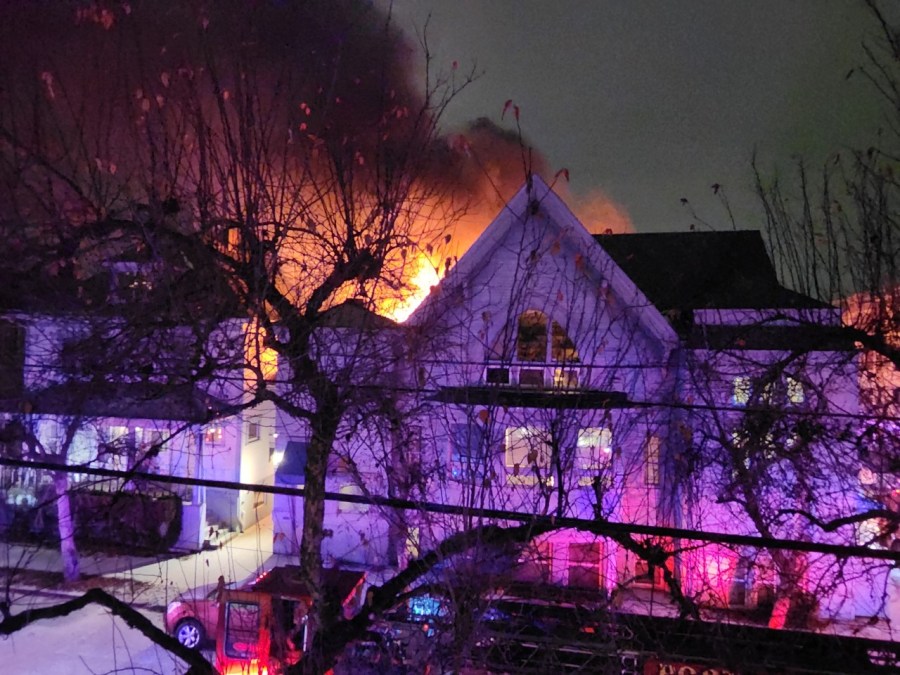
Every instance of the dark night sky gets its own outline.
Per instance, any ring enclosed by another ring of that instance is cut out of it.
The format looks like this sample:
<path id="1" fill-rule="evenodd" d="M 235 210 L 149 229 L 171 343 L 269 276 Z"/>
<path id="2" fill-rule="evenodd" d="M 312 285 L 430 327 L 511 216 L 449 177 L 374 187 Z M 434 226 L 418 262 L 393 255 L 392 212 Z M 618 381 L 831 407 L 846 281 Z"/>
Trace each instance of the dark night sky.
<path id="1" fill-rule="evenodd" d="M 863 60 L 861 41 L 875 26 L 862 4 L 848 0 L 563 0 L 554 3 L 531 0 L 394 0 L 394 12 L 401 27 L 412 32 L 431 13 L 429 41 L 440 65 L 477 63 L 485 76 L 460 97 L 447 120 L 455 125 L 484 115 L 499 123 L 504 102 L 511 98 L 520 106 L 522 125 L 529 141 L 546 155 L 551 169 L 569 168 L 574 195 L 587 200 L 600 191 L 625 209 L 639 231 L 686 229 L 694 219 L 679 202 L 683 196 L 717 229 L 730 227 L 721 208 L 712 199 L 711 183 L 723 184 L 742 228 L 762 226 L 752 198 L 750 160 L 755 148 L 764 169 L 786 172 L 798 152 L 818 166 L 829 151 L 870 142 L 880 118 L 875 97 L 860 77 L 845 78 L 848 71 Z"/>

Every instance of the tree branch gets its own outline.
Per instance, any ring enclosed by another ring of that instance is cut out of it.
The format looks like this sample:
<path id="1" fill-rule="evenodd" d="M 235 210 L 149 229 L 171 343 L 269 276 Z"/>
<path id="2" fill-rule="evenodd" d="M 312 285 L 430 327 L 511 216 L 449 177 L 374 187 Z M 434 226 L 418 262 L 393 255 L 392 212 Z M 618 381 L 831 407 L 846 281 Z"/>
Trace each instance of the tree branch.
<path id="1" fill-rule="evenodd" d="M 124 620 L 129 627 L 138 631 L 154 643 L 162 647 L 189 665 L 186 675 L 213 675 L 217 672 L 201 654 L 186 647 L 157 627 L 145 616 L 125 603 L 99 588 L 93 588 L 80 596 L 64 602 L 46 607 L 29 609 L 17 614 L 9 614 L 0 623 L 0 635 L 10 635 L 37 621 L 67 616 L 92 604 L 103 606 L 113 614 Z"/>

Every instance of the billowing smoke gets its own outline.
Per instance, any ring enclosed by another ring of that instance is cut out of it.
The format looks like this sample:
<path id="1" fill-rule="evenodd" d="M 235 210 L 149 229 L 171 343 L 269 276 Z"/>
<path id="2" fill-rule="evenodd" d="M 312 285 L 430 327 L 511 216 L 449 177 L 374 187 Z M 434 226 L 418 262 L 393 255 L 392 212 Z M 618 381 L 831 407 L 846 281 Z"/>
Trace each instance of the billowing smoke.
<path id="1" fill-rule="evenodd" d="M 453 252 L 459 257 L 478 237 L 514 194 L 521 188 L 529 174 L 541 176 L 564 200 L 591 233 L 622 233 L 634 230 L 626 211 L 601 191 L 596 189 L 583 196 L 575 195 L 570 189 L 566 172 L 552 170 L 543 154 L 518 132 L 501 127 L 489 119 L 481 116 L 461 131 L 450 136 L 449 143 L 456 150 L 457 172 L 455 179 L 460 189 L 459 198 L 465 200 L 465 214 L 455 227 Z"/>
<path id="2" fill-rule="evenodd" d="M 304 157 L 314 156 L 319 143 L 330 142 L 332 155 L 348 147 L 344 161 L 359 164 L 358 174 L 370 169 L 364 156 L 405 152 L 415 131 L 414 113 L 423 109 L 423 93 L 416 79 L 421 61 L 409 41 L 374 4 L 352 0 L 308 0 L 301 2 L 223 0 L 174 3 L 136 0 L 66 3 L 0 2 L 0 124 L 33 143 L 47 145 L 42 154 L 67 162 L 65 141 L 76 137 L 63 120 L 56 136 L 47 136 L 41 105 L 52 113 L 67 110 L 81 114 L 80 142 L 89 149 L 76 166 L 59 166 L 63 172 L 84 174 L 85 185 L 99 184 L 98 174 L 126 181 L 141 172 L 156 172 L 150 186 L 162 203 L 180 188 L 168 163 L 182 161 L 177 151 L 196 152 L 198 140 L 178 130 L 193 123 L 173 102 L 195 100 L 200 104 L 189 114 L 215 119 L 223 99 L 247 123 L 268 129 L 263 137 L 274 147 L 295 145 Z M 454 212 L 466 214 L 455 223 L 450 255 L 461 256 L 531 173 L 540 175 L 558 191 L 592 232 L 625 231 L 631 227 L 624 211 L 600 193 L 573 199 L 564 178 L 556 176 L 543 156 L 518 134 L 480 117 L 463 129 L 448 133 L 429 161 L 418 166 L 419 175 L 457 196 Z M 107 213 L 115 213 L 116 192 L 72 196 L 63 184 L 58 191 L 60 211 L 43 215 L 76 222 L 79 197 L 88 196 Z M 22 179 L 22 168 L 13 162 L 1 182 L 5 188 Z"/>

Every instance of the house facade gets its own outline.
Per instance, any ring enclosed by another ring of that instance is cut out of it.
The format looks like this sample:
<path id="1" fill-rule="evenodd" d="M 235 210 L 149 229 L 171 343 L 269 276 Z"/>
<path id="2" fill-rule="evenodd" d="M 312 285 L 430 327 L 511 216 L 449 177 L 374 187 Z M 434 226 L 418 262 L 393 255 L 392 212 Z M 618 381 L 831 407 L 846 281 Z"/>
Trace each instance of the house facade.
<path id="1" fill-rule="evenodd" d="M 242 407 L 245 389 L 239 372 L 215 372 L 206 377 L 194 377 L 199 361 L 213 356 L 228 364 L 221 350 L 249 348 L 247 321 L 228 319 L 209 326 L 178 322 L 174 316 L 160 316 L 157 322 L 146 320 L 147 308 L 137 304 L 156 279 L 146 265 L 116 263 L 111 272 L 76 282 L 67 278 L 7 280 L 0 319 L 0 420 L 5 456 L 85 468 L 67 474 L 65 488 L 74 496 L 76 537 L 101 541 L 120 539 L 124 526 L 133 529 L 129 541 L 150 548 L 200 549 L 216 530 L 248 527 L 271 512 L 271 497 L 255 493 L 125 478 L 99 478 L 89 470 L 93 468 L 271 485 L 274 473 L 270 447 L 275 418 L 268 406 Z M 53 472 L 26 466 L 0 468 L 4 531 L 13 538 L 57 538 L 55 505 L 60 487 Z M 123 281 L 123 268 L 128 279 L 142 279 L 137 289 Z M 118 514 L 107 519 L 111 508 Z"/>
<path id="2" fill-rule="evenodd" d="M 853 442 L 859 399 L 853 346 L 822 338 L 809 326 L 840 325 L 839 311 L 781 286 L 759 233 L 738 231 L 592 236 L 548 186 L 536 178 L 516 195 L 402 327 L 384 328 L 394 344 L 403 334 L 404 356 L 385 358 L 379 386 L 394 394 L 402 424 L 391 434 L 374 417 L 349 429 L 337 452 L 355 457 L 353 471 L 337 465 L 328 485 L 333 492 L 380 495 L 472 508 L 471 517 L 331 503 L 325 558 L 377 568 L 401 565 L 455 532 L 483 523 L 482 509 L 825 543 L 866 544 L 853 524 L 825 533 L 817 524 L 859 512 L 858 449 Z M 710 544 L 704 541 L 596 536 L 576 528 L 550 531 L 482 566 L 521 581 L 550 584 L 620 598 L 665 596 L 666 576 L 674 577 L 687 596 L 705 605 L 772 612 L 772 626 L 792 620 L 774 607 L 782 596 L 813 598 L 810 611 L 824 618 L 879 614 L 883 604 L 885 567 L 855 575 L 825 559 L 796 552 Z M 297 551 L 299 502 L 276 502 L 276 535 L 284 552 Z M 280 447 L 294 465 L 304 429 L 280 432 Z"/>
<path id="3" fill-rule="evenodd" d="M 479 570 L 495 581 L 548 585 L 623 603 L 664 598 L 674 581 L 689 599 L 705 605 L 771 612 L 773 625 L 789 622 L 788 610 L 776 611 L 779 599 L 804 600 L 819 617 L 877 616 L 883 609 L 886 567 L 838 565 L 831 559 L 786 549 L 710 544 L 702 532 L 835 544 L 886 545 L 879 537 L 853 524 L 827 529 L 820 525 L 858 513 L 866 491 L 860 484 L 858 434 L 860 403 L 856 350 L 816 327 L 840 326 L 840 311 L 782 287 L 758 232 L 592 235 L 545 183 L 535 177 L 514 197 L 404 324 L 395 324 L 353 299 L 324 312 L 310 340 L 320 369 L 346 398 L 325 485 L 338 498 L 327 501 L 323 557 L 328 565 L 391 571 L 452 535 L 488 522 L 484 512 L 570 517 L 595 525 L 542 531 L 524 545 L 474 552 Z M 74 312 L 9 306 L 0 325 L 4 427 L 27 426 L 36 448 L 77 466 L 134 469 L 254 484 L 303 487 L 310 424 L 270 401 L 253 406 L 248 392 L 263 378 L 276 398 L 302 397 L 287 364 L 274 359 L 263 331 L 226 310 L 203 327 L 171 320 L 132 341 L 122 355 L 103 349 L 105 335 L 116 332 L 115 312 Z M 211 526 L 245 527 L 272 513 L 276 553 L 298 553 L 303 524 L 303 502 L 290 496 L 194 487 L 180 493 L 181 546 L 199 547 Z M 7 504 L 38 502 L 45 479 L 18 469 L 2 474 Z M 700 532 L 694 539 L 595 534 L 604 523 L 676 528 Z M 120 267 L 113 289 L 153 290 L 147 268 L 130 264 Z M 371 496 L 459 508 L 392 508 L 366 503 Z M 192 362 L 233 364 L 198 376 Z"/>

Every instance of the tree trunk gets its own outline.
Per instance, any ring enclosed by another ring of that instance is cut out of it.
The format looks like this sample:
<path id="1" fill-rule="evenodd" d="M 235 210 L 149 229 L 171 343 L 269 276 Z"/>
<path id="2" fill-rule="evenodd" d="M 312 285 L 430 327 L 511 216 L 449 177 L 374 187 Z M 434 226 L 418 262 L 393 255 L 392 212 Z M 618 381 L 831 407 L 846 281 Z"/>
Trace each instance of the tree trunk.
<path id="1" fill-rule="evenodd" d="M 328 618 L 325 611 L 325 595 L 322 580 L 322 543 L 324 536 L 324 494 L 328 459 L 334 442 L 340 415 L 333 412 L 324 412 L 313 422 L 313 435 L 308 446 L 304 490 L 304 514 L 302 536 L 300 547 L 300 562 L 302 573 L 312 597 L 312 605 L 308 617 L 308 636 L 310 648 L 301 661 L 305 673 L 323 673 L 321 666 L 320 632 L 327 631 Z"/>
<path id="2" fill-rule="evenodd" d="M 63 566 L 63 575 L 66 582 L 72 582 L 80 579 L 79 559 L 75 539 L 75 523 L 72 511 L 72 502 L 68 484 L 68 475 L 63 472 L 55 472 L 54 477 L 54 485 L 56 496 L 58 523 L 58 529 L 60 540 L 60 549 Z"/>

